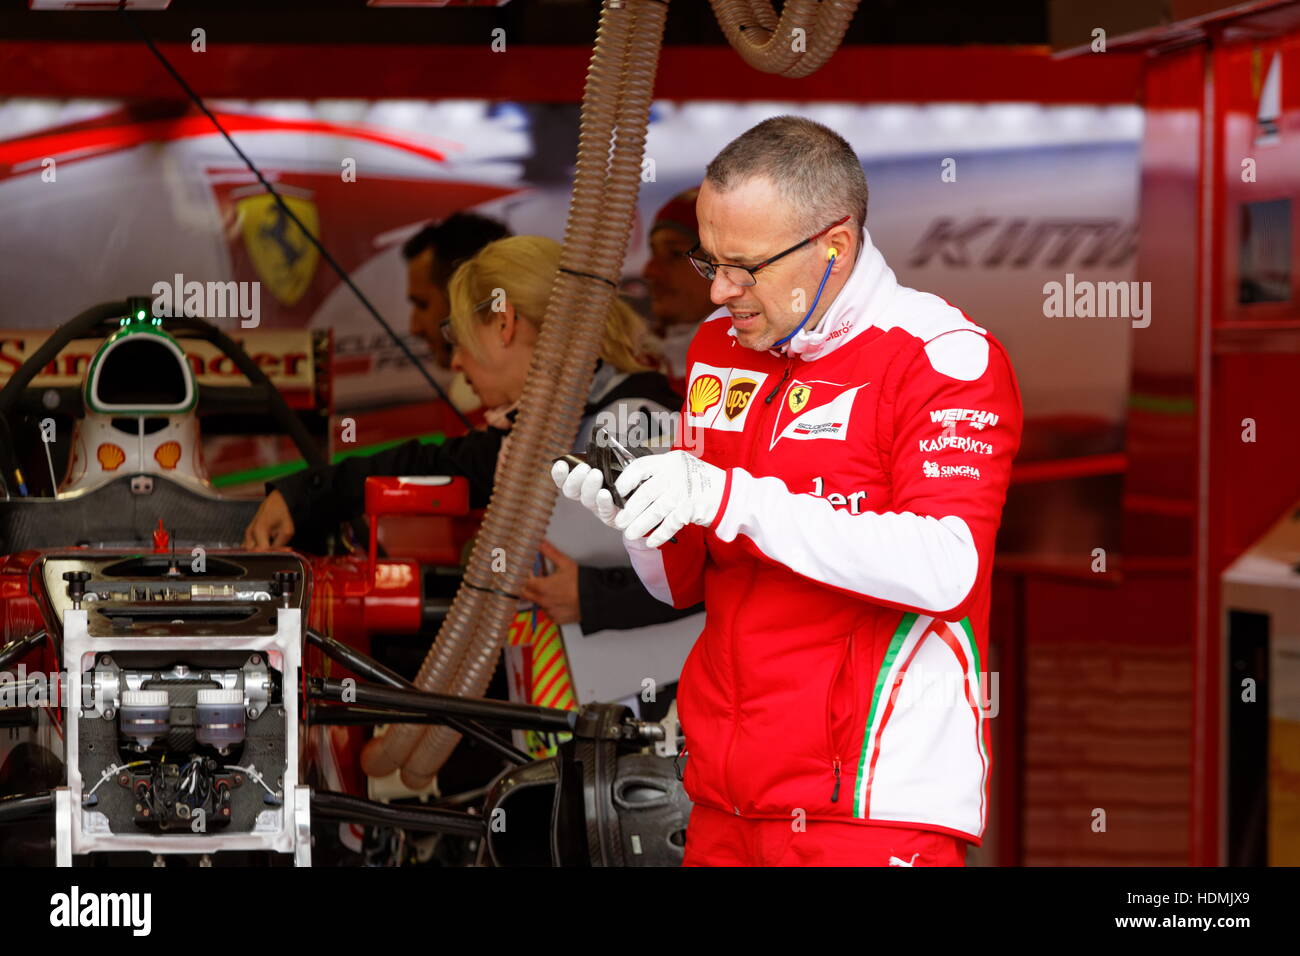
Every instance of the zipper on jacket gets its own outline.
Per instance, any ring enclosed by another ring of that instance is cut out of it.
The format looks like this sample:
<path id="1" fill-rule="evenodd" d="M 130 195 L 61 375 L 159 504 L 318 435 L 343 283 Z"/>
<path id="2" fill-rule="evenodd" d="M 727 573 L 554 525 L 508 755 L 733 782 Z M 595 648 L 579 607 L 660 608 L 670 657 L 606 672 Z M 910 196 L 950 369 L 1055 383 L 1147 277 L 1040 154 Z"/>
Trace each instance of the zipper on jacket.
<path id="1" fill-rule="evenodd" d="M 741 816 L 739 807 L 735 801 L 735 793 L 731 783 L 731 766 L 738 721 L 733 721 L 730 739 L 723 767 L 723 785 L 728 800 L 731 804 L 734 815 Z M 744 466 L 752 472 L 754 468 L 755 454 L 759 444 L 759 437 L 763 432 L 764 416 L 760 415 L 754 423 L 753 430 Z M 765 400 L 765 405 L 770 405 L 772 399 L 790 375 L 797 358 L 792 356 L 787 359 L 782 376 Z M 739 671 L 737 652 L 739 643 L 733 636 L 730 649 L 732 660 L 733 684 L 733 694 L 739 697 L 738 685 Z M 754 563 L 749 585 L 745 592 L 746 596 L 753 591 L 759 571 L 758 563 Z"/>
<path id="2" fill-rule="evenodd" d="M 789 376 L 791 371 L 792 363 L 788 363 L 785 368 L 781 378 L 765 398 L 765 404 L 770 405 L 773 399 L 781 387 Z"/>
<path id="3" fill-rule="evenodd" d="M 735 815 L 740 816 L 740 810 L 735 801 L 735 793 L 731 783 L 731 765 L 738 722 L 733 721 L 732 731 L 723 767 L 723 783 L 726 794 Z M 753 471 L 755 454 L 759 444 L 759 437 L 763 432 L 764 416 L 760 415 L 754 423 L 752 434 L 744 466 Z M 739 643 L 733 636 L 730 650 L 732 659 L 733 693 L 738 698 L 739 668 L 737 654 Z M 771 399 L 790 375 L 795 360 L 792 356 L 787 362 L 780 380 L 765 400 L 765 404 L 770 405 Z M 753 591 L 759 569 L 756 562 L 751 573 L 749 586 L 745 590 L 746 596 Z"/>
<path id="4" fill-rule="evenodd" d="M 735 792 L 731 783 L 732 779 L 731 768 L 735 740 L 740 720 L 734 719 L 732 725 L 731 733 L 725 761 L 723 767 L 723 776 L 727 799 L 731 803 L 734 816 L 741 816 L 741 812 L 736 800 Z M 733 692 L 738 701 L 740 696 L 738 687 L 740 672 L 738 661 L 738 652 L 739 642 L 733 638 L 730 649 L 732 661 Z M 756 562 L 751 571 L 750 582 L 745 590 L 746 594 L 752 593 L 759 569 Z"/>
<path id="5" fill-rule="evenodd" d="M 834 785 L 830 802 L 837 803 L 840 791 L 842 765 L 837 743 L 834 738 L 834 728 L 832 718 L 833 699 L 836 687 L 845 668 L 850 662 L 853 650 L 853 633 L 845 640 L 845 649 L 833 673 L 828 691 L 826 705 L 826 733 L 828 748 L 834 755 L 832 766 Z M 856 715 L 856 698 L 852 714 Z M 856 681 L 853 690 L 856 695 Z"/>

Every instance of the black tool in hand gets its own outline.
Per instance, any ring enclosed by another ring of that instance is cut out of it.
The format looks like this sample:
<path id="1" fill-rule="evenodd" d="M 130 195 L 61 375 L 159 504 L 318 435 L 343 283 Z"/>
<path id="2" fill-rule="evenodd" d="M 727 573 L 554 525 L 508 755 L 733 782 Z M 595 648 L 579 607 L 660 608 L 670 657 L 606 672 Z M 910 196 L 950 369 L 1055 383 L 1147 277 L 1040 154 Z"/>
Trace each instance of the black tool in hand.
<path id="1" fill-rule="evenodd" d="M 626 448 L 602 427 L 594 433 L 584 457 L 568 454 L 555 458 L 553 463 L 563 460 L 572 468 L 583 463 L 601 472 L 603 485 L 610 493 L 616 508 L 626 507 L 626 500 L 616 489 L 615 484 L 623 469 L 635 459 L 652 453 L 649 448 L 640 447 L 633 451 Z"/>
<path id="2" fill-rule="evenodd" d="M 599 428 L 593 435 L 583 458 L 569 453 L 554 459 L 553 463 L 563 460 L 572 468 L 583 463 L 601 472 L 603 487 L 608 490 L 615 506 L 621 509 L 626 506 L 626 499 L 618 491 L 615 484 L 625 467 L 637 458 L 654 453 L 650 448 L 641 445 L 631 451 L 620 443 L 604 428 Z M 677 543 L 674 536 L 669 542 Z"/>

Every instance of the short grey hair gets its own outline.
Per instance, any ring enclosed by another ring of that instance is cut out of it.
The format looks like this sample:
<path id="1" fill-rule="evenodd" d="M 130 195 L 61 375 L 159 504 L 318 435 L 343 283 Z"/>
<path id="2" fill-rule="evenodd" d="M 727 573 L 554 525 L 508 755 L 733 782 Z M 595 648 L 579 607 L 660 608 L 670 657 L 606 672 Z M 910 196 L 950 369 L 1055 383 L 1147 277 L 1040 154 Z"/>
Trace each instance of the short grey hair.
<path id="1" fill-rule="evenodd" d="M 868 204 L 868 187 L 863 169 L 854 150 L 844 138 L 823 124 L 799 116 L 783 115 L 764 120 L 729 143 L 707 167 L 706 178 L 717 190 L 725 192 L 754 177 L 768 178 L 795 212 L 796 224 L 803 234 L 812 235 L 848 213 L 859 228 L 865 224 Z"/>

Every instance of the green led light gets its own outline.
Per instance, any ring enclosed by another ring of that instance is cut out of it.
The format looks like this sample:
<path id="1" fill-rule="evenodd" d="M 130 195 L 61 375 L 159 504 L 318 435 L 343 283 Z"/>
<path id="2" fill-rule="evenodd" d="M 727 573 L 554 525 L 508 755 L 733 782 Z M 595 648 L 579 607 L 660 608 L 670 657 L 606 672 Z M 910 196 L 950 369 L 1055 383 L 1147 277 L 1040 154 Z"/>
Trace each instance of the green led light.
<path id="1" fill-rule="evenodd" d="M 145 310 L 140 310 L 137 314 L 137 319 L 141 319 L 141 320 L 145 318 Z"/>

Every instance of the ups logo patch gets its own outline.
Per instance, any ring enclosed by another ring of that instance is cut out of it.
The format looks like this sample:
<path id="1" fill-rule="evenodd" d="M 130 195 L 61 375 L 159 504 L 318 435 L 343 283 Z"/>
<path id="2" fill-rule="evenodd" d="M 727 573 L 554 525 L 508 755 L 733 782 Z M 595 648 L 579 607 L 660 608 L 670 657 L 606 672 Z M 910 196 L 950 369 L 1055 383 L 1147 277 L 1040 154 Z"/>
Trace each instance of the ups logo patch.
<path id="1" fill-rule="evenodd" d="M 727 418 L 734 421 L 747 407 L 757 387 L 757 382 L 752 379 L 741 378 L 732 380 L 728 388 L 724 412 Z"/>

